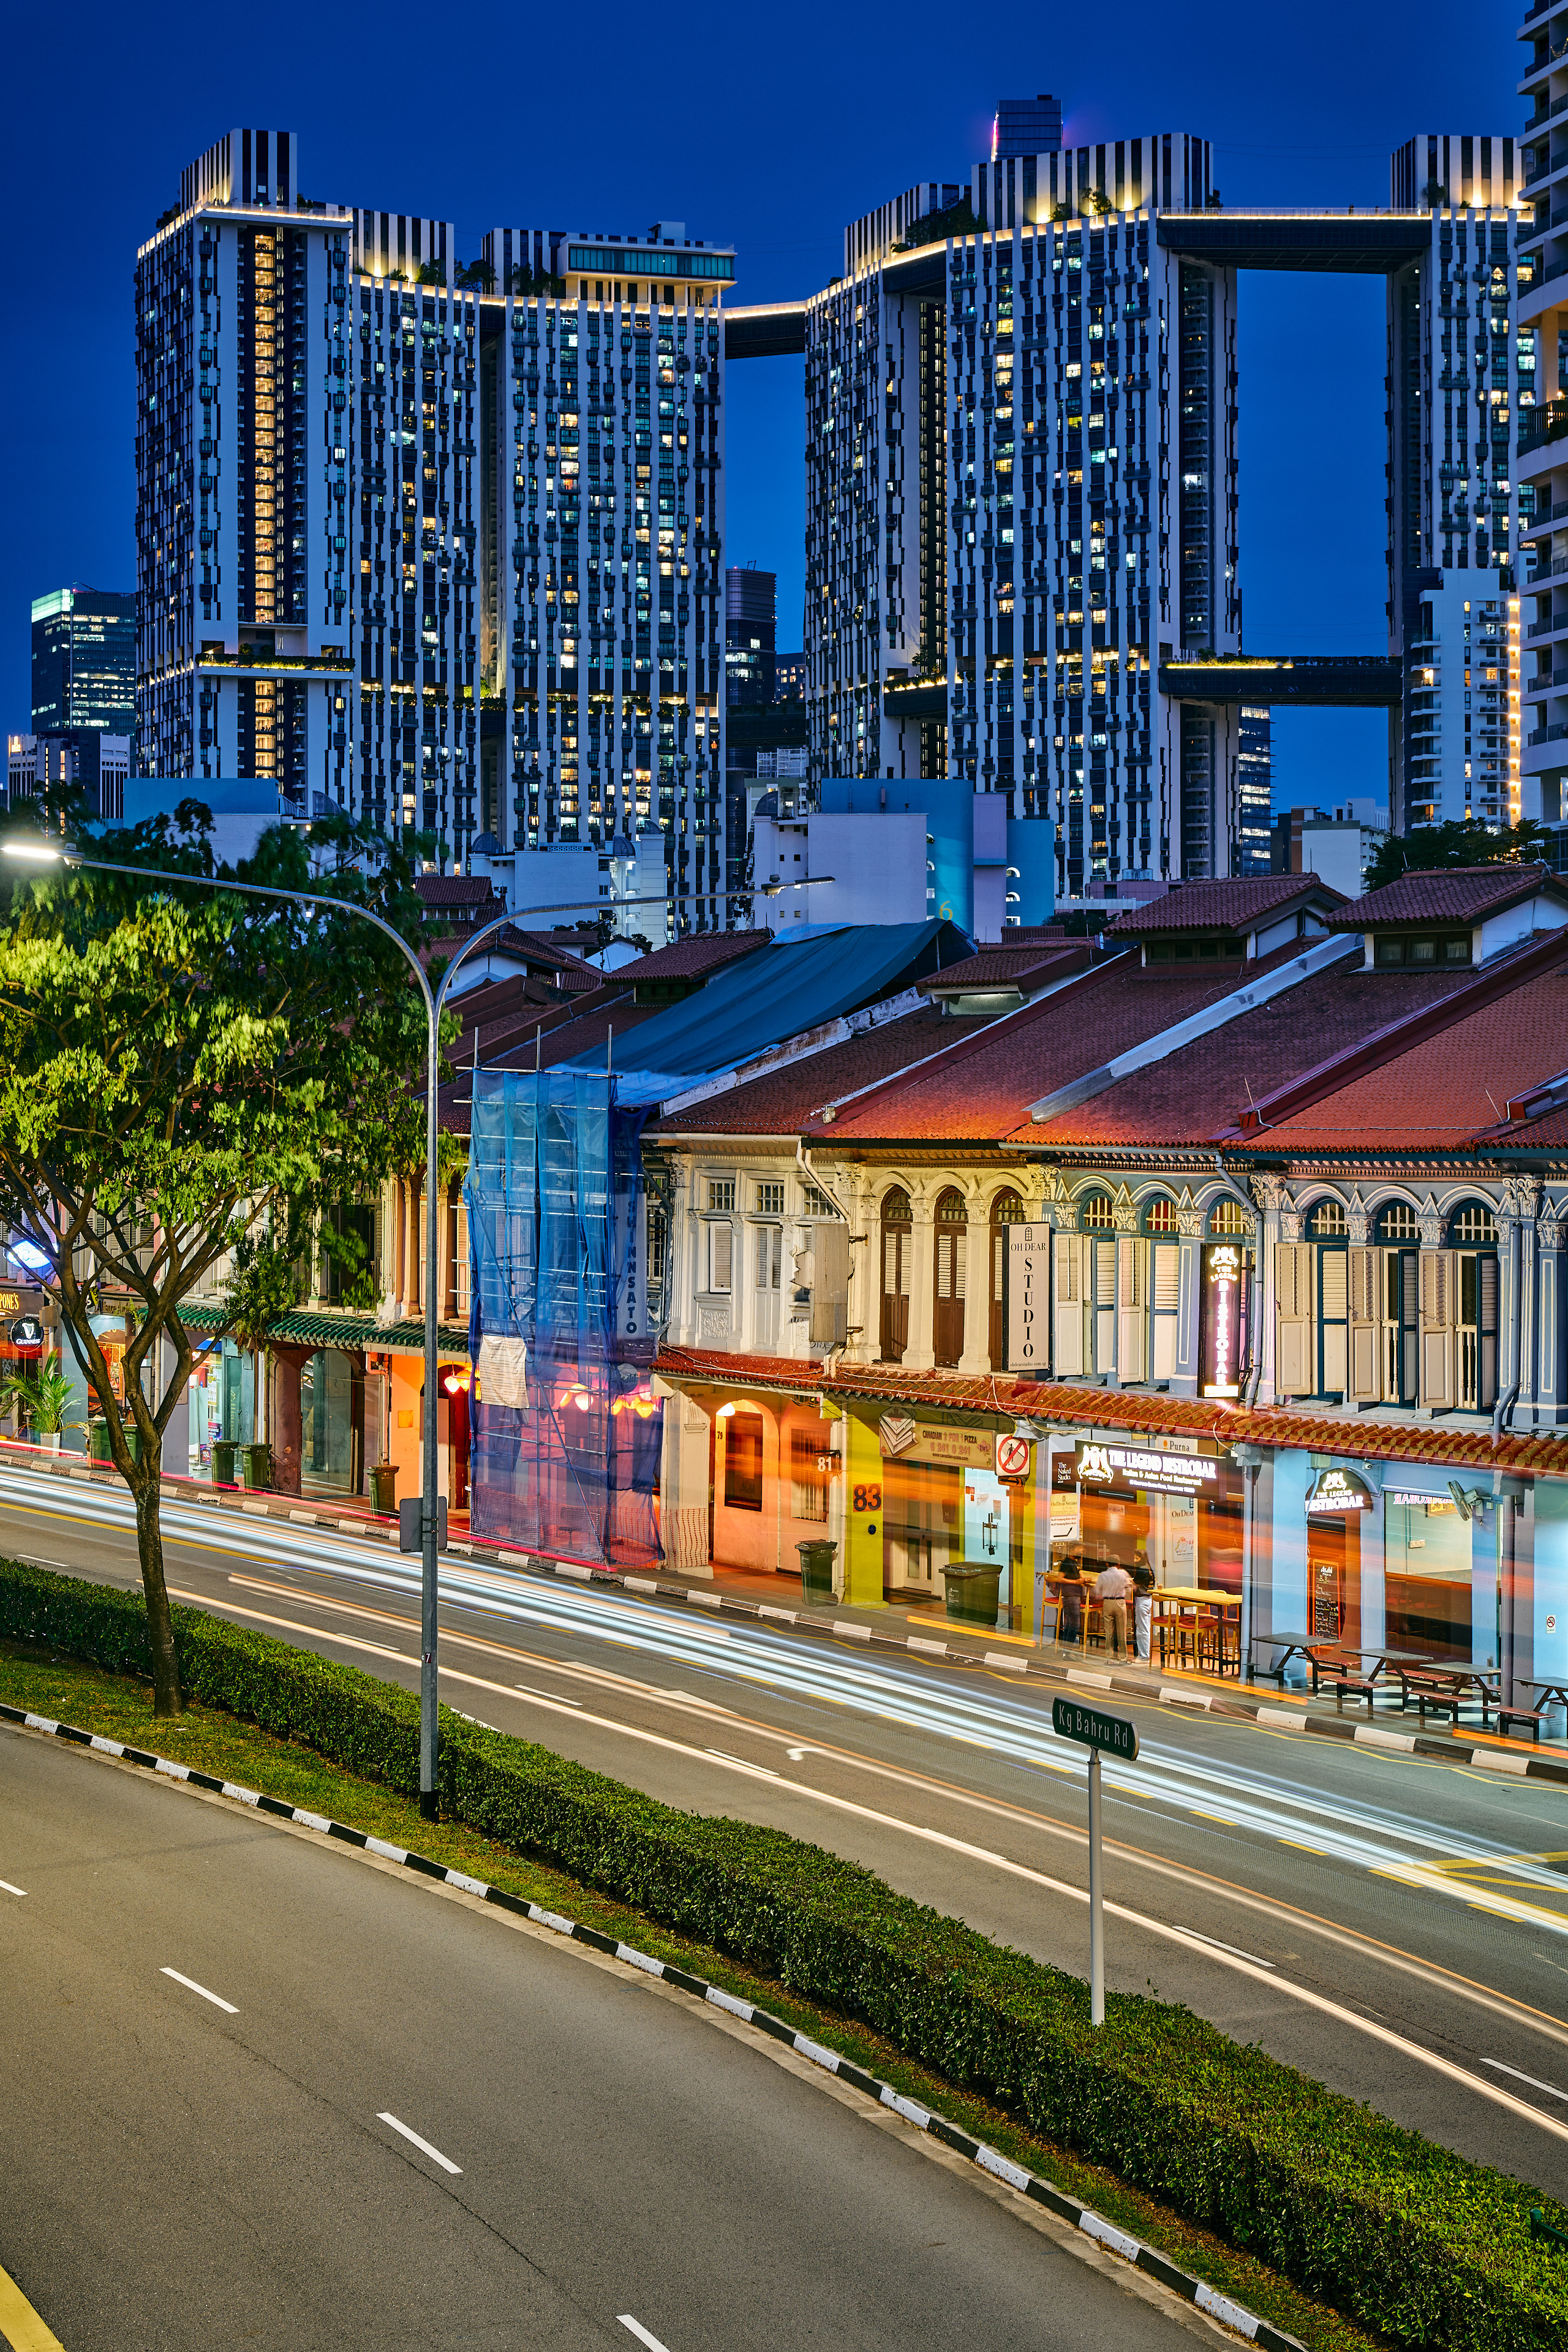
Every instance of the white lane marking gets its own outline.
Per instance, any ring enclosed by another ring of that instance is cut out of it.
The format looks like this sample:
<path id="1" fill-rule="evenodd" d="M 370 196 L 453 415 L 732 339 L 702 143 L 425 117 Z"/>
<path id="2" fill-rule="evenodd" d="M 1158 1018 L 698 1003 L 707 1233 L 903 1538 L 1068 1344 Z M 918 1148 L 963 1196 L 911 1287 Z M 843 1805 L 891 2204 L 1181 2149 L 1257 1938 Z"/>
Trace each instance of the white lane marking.
<path id="1" fill-rule="evenodd" d="M 560 1695 L 544 1693 L 528 1685 L 519 1684 L 514 1686 L 517 1691 L 526 1696 L 536 1698 L 554 1698 L 557 1704 L 577 1709 L 583 1702 Z"/>
<path id="2" fill-rule="evenodd" d="M 377 2118 L 399 2134 L 451 2176 L 460 2177 L 461 2169 L 430 2143 L 389 2112 L 381 2111 Z"/>
<path id="3" fill-rule="evenodd" d="M 0 1878 L 0 1889 L 19 1897 L 25 1897 L 26 1891 Z"/>
<path id="4" fill-rule="evenodd" d="M 237 2007 L 201 1984 L 171 1967 L 164 1967 L 161 1972 L 204 1999 L 229 2015 L 238 2014 Z"/>
<path id="5" fill-rule="evenodd" d="M 777 1780 L 780 1776 L 771 1769 L 752 1763 L 747 1760 L 713 1748 L 708 1748 L 705 1753 L 717 1760 L 735 1767 L 749 1773 Z"/>
<path id="6" fill-rule="evenodd" d="M 1259 1967 L 1272 1970 L 1277 1965 L 1254 1954 L 1194 1929 L 1187 1928 L 1177 1931 L 1188 1937 L 1251 1962 Z"/>
<path id="7" fill-rule="evenodd" d="M 647 2352 L 667 2352 L 667 2347 L 634 2317 L 630 2314 L 618 2315 L 618 2323 L 626 2328 L 647 2348 Z"/>
<path id="8" fill-rule="evenodd" d="M 1483 2058 L 1480 2063 L 1502 2072 L 1559 2100 L 1568 2101 L 1568 2093 L 1495 2059 Z"/>

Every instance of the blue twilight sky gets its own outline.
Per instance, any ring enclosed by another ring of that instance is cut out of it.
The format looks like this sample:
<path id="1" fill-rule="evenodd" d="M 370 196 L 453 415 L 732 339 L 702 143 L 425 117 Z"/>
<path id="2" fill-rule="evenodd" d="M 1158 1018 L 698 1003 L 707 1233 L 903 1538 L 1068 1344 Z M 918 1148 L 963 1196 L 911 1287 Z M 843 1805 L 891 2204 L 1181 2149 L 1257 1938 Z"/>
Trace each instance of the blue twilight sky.
<path id="1" fill-rule="evenodd" d="M 289 129 L 301 137 L 301 185 L 322 198 L 456 219 L 464 259 L 494 224 L 639 229 L 661 215 L 738 247 L 738 300 L 803 294 L 839 268 L 842 223 L 921 178 L 963 179 L 987 145 L 995 98 L 1050 89 L 1065 101 L 1068 143 L 1184 128 L 1212 139 L 1217 184 L 1228 203 L 1385 204 L 1390 151 L 1415 130 L 1518 133 L 1519 5 L 1484 12 L 1437 0 L 1420 13 L 1328 0 L 1303 13 L 1131 0 L 1110 20 L 1093 11 L 971 16 L 918 0 L 892 16 L 806 0 L 784 17 L 694 0 L 664 23 L 610 0 L 595 14 L 384 5 L 367 15 L 276 4 L 260 14 L 174 8 L 159 17 L 88 0 L 74 8 L 19 10 L 6 42 L 12 102 L 3 155 L 10 335 L 0 383 L 0 434 L 11 488 L 0 561 L 0 724 L 27 724 L 29 599 L 75 578 L 110 587 L 134 584 L 132 270 L 135 247 L 174 195 L 183 163 L 235 124 Z M 1381 279 L 1244 278 L 1240 360 L 1242 553 L 1247 645 L 1257 651 L 1381 651 L 1384 633 L 1384 301 Z M 778 572 L 781 650 L 800 644 L 804 463 L 799 361 L 734 368 L 728 423 L 728 560 Z M 1276 803 L 1385 793 L 1383 713 L 1286 715 L 1276 720 Z"/>

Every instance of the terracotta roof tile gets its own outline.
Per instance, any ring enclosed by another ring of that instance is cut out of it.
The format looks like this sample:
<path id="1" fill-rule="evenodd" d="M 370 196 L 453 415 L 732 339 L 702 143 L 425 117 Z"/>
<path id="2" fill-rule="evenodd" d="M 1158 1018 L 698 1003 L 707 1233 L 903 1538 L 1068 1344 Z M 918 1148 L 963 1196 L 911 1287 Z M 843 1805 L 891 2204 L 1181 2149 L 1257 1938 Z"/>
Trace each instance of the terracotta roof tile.
<path id="1" fill-rule="evenodd" d="M 1369 972 L 1348 954 L 1343 963 L 1320 972 L 1114 1085 L 1042 1127 L 1021 1126 L 1018 1134 L 1049 1145 L 1110 1148 L 1205 1143 L 1230 1130 L 1250 1105 L 1392 1024 L 1442 1002 L 1475 978 L 1471 971 Z"/>
<path id="2" fill-rule="evenodd" d="M 1235 878 L 1173 884 L 1166 895 L 1131 907 L 1109 926 L 1107 936 L 1111 940 L 1153 933 L 1203 929 L 1241 933 L 1264 917 L 1288 908 L 1297 900 L 1313 898 L 1336 907 L 1342 904 L 1342 895 L 1319 880 L 1315 873 Z"/>
<path id="3" fill-rule="evenodd" d="M 1027 1125 L 1029 1105 L 1235 990 L 1239 984 L 1237 967 L 1162 966 L 1144 971 L 1129 952 L 1105 959 L 1048 997 L 962 1037 L 928 1068 L 890 1079 L 862 1100 L 843 1107 L 833 1122 L 812 1121 L 811 1133 L 846 1146 L 869 1140 L 1001 1139 Z M 1247 968 L 1249 977 L 1272 966 L 1272 958 Z"/>
<path id="4" fill-rule="evenodd" d="M 896 1072 L 942 1049 L 952 1038 L 957 1024 L 935 1007 L 924 1007 L 858 1034 L 850 1038 L 714 1094 L 685 1109 L 677 1108 L 644 1131 L 649 1135 L 699 1133 L 795 1135 L 817 1108 Z"/>
<path id="5" fill-rule="evenodd" d="M 476 908 L 494 902 L 499 912 L 505 903 L 495 891 L 489 877 L 450 876 L 422 873 L 414 877 L 414 887 L 422 903 L 432 908 Z"/>
<path id="6" fill-rule="evenodd" d="M 1363 931 L 1382 927 L 1440 923 L 1471 924 L 1530 898 L 1554 880 L 1543 865 L 1499 862 L 1478 866 L 1410 871 L 1395 881 L 1344 904 L 1332 919 L 1331 929 Z M 1554 885 L 1567 897 L 1568 887 Z"/>
<path id="7" fill-rule="evenodd" d="M 1242 1440 L 1286 1448 L 1332 1452 L 1353 1460 L 1415 1461 L 1568 1477 L 1568 1449 L 1543 1436 L 1503 1434 L 1494 1449 L 1489 1426 L 1382 1422 L 1367 1416 L 1241 1408 L 1155 1392 L 1123 1391 L 1013 1379 L 1010 1375 L 912 1371 L 900 1365 L 840 1363 L 830 1369 L 820 1360 L 762 1357 L 665 1346 L 656 1357 L 654 1370 L 673 1382 L 710 1385 L 733 1392 L 752 1389 L 858 1397 L 915 1410 L 969 1411 L 1009 1419 L 1023 1412 L 1041 1420 L 1214 1439 L 1223 1449 Z"/>
<path id="8" fill-rule="evenodd" d="M 1026 976 L 1038 975 L 1038 985 L 1088 964 L 1093 953 L 1087 941 L 1072 940 L 1058 932 L 1054 938 L 1037 942 L 1016 942 L 1011 935 L 1003 941 L 984 946 L 975 954 L 931 973 L 918 985 L 928 993 L 957 992 L 1005 986 Z"/>
<path id="9" fill-rule="evenodd" d="M 1525 1094 L 1562 1070 L 1568 1034 L 1568 936 L 1560 937 L 1545 971 L 1535 954 L 1513 988 L 1482 987 L 1471 973 L 1452 1023 L 1303 1108 L 1246 1139 L 1247 1146 L 1267 1150 L 1453 1149 L 1499 1129 L 1510 1097 Z M 1467 1015 L 1462 998 L 1472 992 L 1488 999 Z M 1517 1126 L 1504 1131 L 1519 1139 L 1528 1130 Z M 1368 974 L 1376 988 L 1383 976 Z"/>
<path id="10" fill-rule="evenodd" d="M 693 934 L 663 946 L 631 961 L 621 963 L 605 977 L 615 986 L 640 982 L 698 977 L 765 947 L 773 935 L 764 928 L 742 931 Z"/>

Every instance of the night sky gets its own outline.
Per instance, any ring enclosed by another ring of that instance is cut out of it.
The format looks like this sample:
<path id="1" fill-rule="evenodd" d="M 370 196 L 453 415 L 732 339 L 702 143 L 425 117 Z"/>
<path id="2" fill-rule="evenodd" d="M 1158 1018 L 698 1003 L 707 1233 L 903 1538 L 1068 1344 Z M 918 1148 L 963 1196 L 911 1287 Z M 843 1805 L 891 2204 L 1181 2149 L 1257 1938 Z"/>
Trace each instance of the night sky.
<path id="1" fill-rule="evenodd" d="M 305 192 L 330 200 L 457 219 L 462 259 L 496 224 L 641 231 L 661 215 L 737 248 L 738 301 L 807 293 L 840 268 L 842 224 L 920 178 L 963 180 L 987 148 L 995 98 L 1049 89 L 1064 100 L 1067 144 L 1184 128 L 1214 142 L 1215 180 L 1228 204 L 1386 204 L 1389 152 L 1416 130 L 1519 134 L 1519 6 L 1483 14 L 1440 0 L 1421 11 L 1329 4 L 1279 14 L 1215 5 L 1081 11 L 1020 47 L 1021 12 L 859 11 L 813 4 L 789 12 L 695 5 L 660 17 L 646 10 L 296 9 L 147 16 L 89 5 L 12 18 L 5 208 L 11 325 L 0 402 L 10 493 L 1 562 L 0 716 L 8 730 L 29 724 L 29 599 L 74 578 L 110 587 L 134 585 L 132 278 L 135 247 L 175 195 L 181 165 L 236 124 L 298 132 Z M 1384 294 L 1382 279 L 1243 278 L 1241 493 L 1245 646 L 1257 652 L 1383 651 L 1384 642 Z M 801 643 L 803 467 L 800 362 L 738 364 L 730 374 L 727 562 L 754 561 L 779 574 L 780 649 Z M 1386 794 L 1386 719 L 1371 711 L 1277 718 L 1275 804 Z"/>

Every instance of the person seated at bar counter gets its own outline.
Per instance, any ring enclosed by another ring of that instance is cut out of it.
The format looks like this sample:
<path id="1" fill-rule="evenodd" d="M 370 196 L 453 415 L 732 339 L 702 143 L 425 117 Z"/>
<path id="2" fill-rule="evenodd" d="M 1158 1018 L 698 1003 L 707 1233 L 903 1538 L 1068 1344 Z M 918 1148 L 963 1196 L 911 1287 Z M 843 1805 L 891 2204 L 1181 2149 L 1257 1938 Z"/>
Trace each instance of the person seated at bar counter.
<path id="1" fill-rule="evenodd" d="M 1092 1588 L 1093 1598 L 1101 1607 L 1105 1645 L 1110 1655 L 1124 1660 L 1128 1653 L 1128 1624 L 1127 1605 L 1135 1590 L 1133 1579 L 1121 1563 L 1113 1560 L 1097 1576 Z"/>

